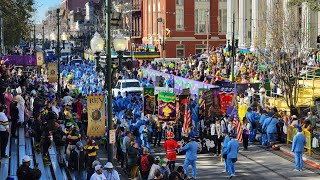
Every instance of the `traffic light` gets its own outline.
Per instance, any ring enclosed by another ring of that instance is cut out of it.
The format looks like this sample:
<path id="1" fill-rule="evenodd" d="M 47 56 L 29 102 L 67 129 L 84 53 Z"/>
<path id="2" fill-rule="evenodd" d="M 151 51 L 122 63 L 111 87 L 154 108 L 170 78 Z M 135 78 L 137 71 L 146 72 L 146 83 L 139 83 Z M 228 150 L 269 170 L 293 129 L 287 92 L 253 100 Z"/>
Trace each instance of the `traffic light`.
<path id="1" fill-rule="evenodd" d="M 238 41 L 240 40 L 236 39 L 235 42 L 235 48 L 238 48 Z"/>

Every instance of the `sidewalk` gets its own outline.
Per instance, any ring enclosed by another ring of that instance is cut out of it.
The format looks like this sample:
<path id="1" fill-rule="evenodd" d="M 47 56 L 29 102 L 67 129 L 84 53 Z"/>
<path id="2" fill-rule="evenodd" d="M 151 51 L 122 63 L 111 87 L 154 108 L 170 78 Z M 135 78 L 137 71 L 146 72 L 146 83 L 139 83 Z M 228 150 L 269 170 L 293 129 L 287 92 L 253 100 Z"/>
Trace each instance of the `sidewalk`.
<path id="1" fill-rule="evenodd" d="M 305 163 L 313 167 L 314 168 L 320 169 L 320 153 L 316 153 L 312 152 L 311 156 L 307 154 L 307 152 L 306 151 L 303 155 L 303 159 L 304 163 Z M 290 156 L 290 157 L 294 158 L 294 152 L 291 151 L 291 144 L 279 144 L 280 148 L 280 151 L 286 155 Z"/>

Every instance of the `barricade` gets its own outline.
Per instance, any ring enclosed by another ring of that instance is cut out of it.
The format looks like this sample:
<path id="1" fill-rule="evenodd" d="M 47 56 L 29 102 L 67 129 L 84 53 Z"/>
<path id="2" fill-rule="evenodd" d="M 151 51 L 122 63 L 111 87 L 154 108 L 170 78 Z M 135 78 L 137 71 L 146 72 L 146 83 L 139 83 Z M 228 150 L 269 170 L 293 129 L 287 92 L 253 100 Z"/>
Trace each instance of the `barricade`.
<path id="1" fill-rule="evenodd" d="M 296 128 L 291 126 L 288 126 L 287 129 L 287 144 L 292 143 L 294 137 L 297 133 Z M 311 133 L 309 131 L 305 130 L 303 130 L 303 134 L 305 135 L 306 139 L 306 144 L 305 148 L 308 150 L 308 154 L 311 155 Z"/>

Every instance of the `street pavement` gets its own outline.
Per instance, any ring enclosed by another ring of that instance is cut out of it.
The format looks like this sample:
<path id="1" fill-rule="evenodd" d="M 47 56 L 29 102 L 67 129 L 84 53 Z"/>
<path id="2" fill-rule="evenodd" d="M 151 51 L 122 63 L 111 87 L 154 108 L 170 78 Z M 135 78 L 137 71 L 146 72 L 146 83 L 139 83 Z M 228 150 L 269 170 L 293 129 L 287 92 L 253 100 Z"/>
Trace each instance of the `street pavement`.
<path id="1" fill-rule="evenodd" d="M 293 160 L 288 157 L 283 156 L 279 156 L 272 152 L 274 150 L 267 150 L 256 145 L 250 145 L 248 151 L 243 151 L 241 147 L 241 149 L 235 166 L 236 170 L 236 176 L 231 179 L 248 180 L 294 180 L 298 179 L 309 180 L 320 180 L 320 170 L 312 169 L 312 167 L 306 166 L 306 169 L 300 172 L 293 172 L 294 166 Z M 229 175 L 225 173 L 221 173 L 224 167 L 224 162 L 221 162 L 221 158 L 216 156 L 212 154 L 199 154 L 197 162 L 197 179 L 201 180 L 224 179 L 228 179 Z M 154 155 L 155 156 L 165 157 L 165 151 L 161 148 L 156 148 Z M 183 162 L 185 157 L 184 155 L 178 155 L 177 160 L 176 167 L 183 166 Z M 120 180 L 126 180 L 128 179 L 125 175 L 121 170 L 122 169 L 117 168 L 117 169 L 121 175 Z M 189 167 L 189 173 L 191 173 L 191 167 Z"/>

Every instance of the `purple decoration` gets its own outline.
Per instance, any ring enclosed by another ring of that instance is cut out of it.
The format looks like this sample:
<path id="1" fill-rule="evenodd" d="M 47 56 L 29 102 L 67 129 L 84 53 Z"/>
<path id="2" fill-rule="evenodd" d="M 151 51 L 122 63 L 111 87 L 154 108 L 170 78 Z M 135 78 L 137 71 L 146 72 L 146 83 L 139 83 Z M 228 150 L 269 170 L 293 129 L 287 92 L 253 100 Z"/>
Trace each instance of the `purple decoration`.
<path id="1" fill-rule="evenodd" d="M 25 66 L 36 66 L 37 64 L 36 56 L 27 55 L 25 56 L 21 56 L 15 55 L 13 56 L 2 56 L 1 59 L 5 61 L 5 64 L 11 64 Z"/>

